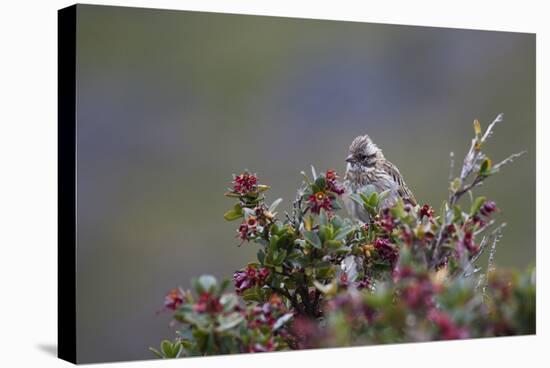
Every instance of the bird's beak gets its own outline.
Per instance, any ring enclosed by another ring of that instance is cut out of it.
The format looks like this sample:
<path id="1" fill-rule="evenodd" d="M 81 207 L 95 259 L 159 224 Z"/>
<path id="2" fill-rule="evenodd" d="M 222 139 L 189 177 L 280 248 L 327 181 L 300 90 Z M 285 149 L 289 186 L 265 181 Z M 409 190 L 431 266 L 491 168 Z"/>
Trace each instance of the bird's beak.
<path id="1" fill-rule="evenodd" d="M 347 156 L 347 157 L 345 161 L 349 163 L 353 163 L 355 161 L 353 156 L 351 155 Z"/>

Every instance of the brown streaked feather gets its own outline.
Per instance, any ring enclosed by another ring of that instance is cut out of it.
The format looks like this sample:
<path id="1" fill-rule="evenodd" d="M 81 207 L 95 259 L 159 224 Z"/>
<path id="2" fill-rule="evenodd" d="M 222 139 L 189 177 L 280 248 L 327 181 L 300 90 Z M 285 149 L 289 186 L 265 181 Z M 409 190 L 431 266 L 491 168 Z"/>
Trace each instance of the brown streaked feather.
<path id="1" fill-rule="evenodd" d="M 417 206 L 417 202 L 412 192 L 408 187 L 405 182 L 397 167 L 387 160 L 382 160 L 380 168 L 389 174 L 393 179 L 395 183 L 397 183 L 398 187 L 397 191 L 400 197 L 406 202 L 407 202 L 413 206 Z"/>

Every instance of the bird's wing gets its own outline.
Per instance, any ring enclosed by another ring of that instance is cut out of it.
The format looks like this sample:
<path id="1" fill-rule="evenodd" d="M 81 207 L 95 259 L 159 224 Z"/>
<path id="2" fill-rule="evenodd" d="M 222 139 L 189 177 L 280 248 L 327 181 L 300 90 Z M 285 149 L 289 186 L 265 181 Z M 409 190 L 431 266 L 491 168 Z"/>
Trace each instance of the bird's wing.
<path id="1" fill-rule="evenodd" d="M 397 190 L 399 195 L 405 202 L 409 202 L 412 206 L 416 206 L 417 202 L 413 194 L 406 184 L 402 176 L 399 171 L 395 165 L 388 161 L 383 161 L 382 169 L 390 175 L 398 186 Z"/>

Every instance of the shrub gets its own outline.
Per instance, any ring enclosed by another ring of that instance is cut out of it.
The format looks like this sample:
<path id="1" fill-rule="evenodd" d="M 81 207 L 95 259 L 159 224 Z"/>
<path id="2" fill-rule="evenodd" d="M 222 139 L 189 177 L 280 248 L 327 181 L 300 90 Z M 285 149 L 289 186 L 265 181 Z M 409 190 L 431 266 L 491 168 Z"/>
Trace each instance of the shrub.
<path id="1" fill-rule="evenodd" d="M 203 355 L 284 350 L 527 334 L 535 333 L 535 289 L 534 268 L 523 272 L 495 269 L 494 264 L 495 251 L 504 226 L 494 219 L 499 210 L 496 203 L 484 197 L 472 198 L 471 203 L 464 203 L 464 197 L 520 154 L 515 154 L 494 165 L 482 150 L 494 128 L 503 118 L 499 115 L 483 134 L 478 120 L 474 122 L 474 136 L 459 175 L 451 180 L 448 198 L 437 211 L 429 205 L 412 207 L 400 201 L 392 208 L 380 208 L 386 192 L 378 193 L 370 186 L 357 195 L 347 193 L 334 170 L 306 175 L 289 212 L 281 216 L 276 212 L 281 199 L 268 203 L 264 195 L 270 187 L 261 183 L 257 175 L 246 171 L 233 177 L 232 187 L 224 194 L 235 203 L 223 217 L 228 221 L 240 221 L 235 234 L 241 243 L 254 243 L 258 248 L 257 259 L 233 274 L 234 292 L 227 291 L 228 281 L 220 283 L 211 276 L 203 276 L 193 281 L 192 291 L 172 290 L 165 298 L 165 309 L 170 310 L 179 327 L 174 340 L 161 342 L 161 350 L 150 349 L 163 358 Z M 347 194 L 370 214 L 370 220 L 365 223 L 341 216 L 340 198 Z M 488 252 L 488 265 L 479 266 L 480 256 Z"/>

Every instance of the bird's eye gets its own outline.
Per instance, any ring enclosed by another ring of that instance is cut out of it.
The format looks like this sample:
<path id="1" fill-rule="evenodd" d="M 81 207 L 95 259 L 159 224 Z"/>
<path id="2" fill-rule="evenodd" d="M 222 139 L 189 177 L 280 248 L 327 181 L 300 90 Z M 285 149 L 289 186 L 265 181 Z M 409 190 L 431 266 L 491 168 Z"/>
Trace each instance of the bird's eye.
<path id="1" fill-rule="evenodd" d="M 364 154 L 359 154 L 357 157 L 359 161 L 363 161 L 368 157 Z"/>

